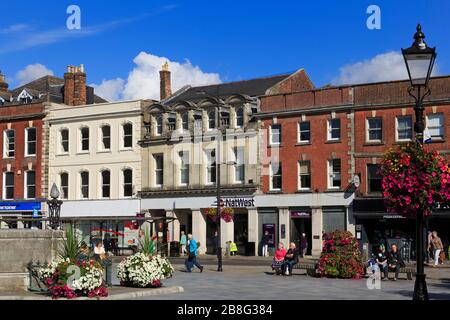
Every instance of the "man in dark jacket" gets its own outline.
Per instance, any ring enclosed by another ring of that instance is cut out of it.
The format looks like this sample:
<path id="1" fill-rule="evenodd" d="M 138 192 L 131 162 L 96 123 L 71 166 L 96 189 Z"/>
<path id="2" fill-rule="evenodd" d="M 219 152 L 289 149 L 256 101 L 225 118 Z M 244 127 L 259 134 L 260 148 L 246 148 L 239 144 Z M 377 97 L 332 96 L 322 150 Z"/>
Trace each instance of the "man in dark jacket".
<path id="1" fill-rule="evenodd" d="M 395 269 L 395 276 L 394 281 L 397 281 L 399 273 L 401 267 L 404 267 L 404 263 L 398 251 L 397 246 L 396 244 L 392 244 L 391 249 L 391 251 L 388 256 L 388 262 L 389 270 L 394 271 Z"/>
<path id="2" fill-rule="evenodd" d="M 283 274 L 291 276 L 293 267 L 299 260 L 298 250 L 297 249 L 295 243 L 291 242 L 288 250 L 285 256 L 285 259 L 283 265 Z"/>

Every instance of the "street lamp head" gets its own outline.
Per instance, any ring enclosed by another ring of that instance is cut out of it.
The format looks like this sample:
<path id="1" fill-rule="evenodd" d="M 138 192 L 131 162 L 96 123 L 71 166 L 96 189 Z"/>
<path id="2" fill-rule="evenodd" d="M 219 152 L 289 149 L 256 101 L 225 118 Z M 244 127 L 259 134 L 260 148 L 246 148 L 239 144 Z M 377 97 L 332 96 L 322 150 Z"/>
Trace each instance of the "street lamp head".
<path id="1" fill-rule="evenodd" d="M 53 199 L 55 199 L 59 198 L 60 194 L 60 193 L 56 184 L 57 183 L 53 183 L 50 194 L 50 197 Z"/>
<path id="2" fill-rule="evenodd" d="M 403 55 L 411 84 L 413 87 L 420 86 L 427 86 L 430 78 L 436 57 L 435 47 L 431 48 L 427 46 L 426 42 L 424 41 L 425 37 L 420 24 L 418 24 L 414 36 L 414 42 L 411 47 L 402 50 Z"/>

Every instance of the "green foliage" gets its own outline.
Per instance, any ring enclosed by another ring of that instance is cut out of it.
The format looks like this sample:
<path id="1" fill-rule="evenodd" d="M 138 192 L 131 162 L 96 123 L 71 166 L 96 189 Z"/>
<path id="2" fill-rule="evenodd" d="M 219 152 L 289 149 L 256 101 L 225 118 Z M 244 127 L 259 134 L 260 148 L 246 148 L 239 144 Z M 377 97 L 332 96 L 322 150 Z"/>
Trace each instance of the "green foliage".
<path id="1" fill-rule="evenodd" d="M 140 239 L 140 245 L 142 253 L 151 256 L 154 254 L 154 242 L 150 234 L 150 231 L 147 227 L 144 232 L 144 236 L 143 239 Z"/>
<path id="2" fill-rule="evenodd" d="M 70 224 L 66 226 L 65 233 L 65 238 L 64 238 L 62 243 L 62 247 L 59 248 L 58 252 L 59 258 L 60 256 L 63 260 L 64 259 L 76 260 L 80 252 L 81 244 L 81 242 L 77 237 L 71 225 Z"/>

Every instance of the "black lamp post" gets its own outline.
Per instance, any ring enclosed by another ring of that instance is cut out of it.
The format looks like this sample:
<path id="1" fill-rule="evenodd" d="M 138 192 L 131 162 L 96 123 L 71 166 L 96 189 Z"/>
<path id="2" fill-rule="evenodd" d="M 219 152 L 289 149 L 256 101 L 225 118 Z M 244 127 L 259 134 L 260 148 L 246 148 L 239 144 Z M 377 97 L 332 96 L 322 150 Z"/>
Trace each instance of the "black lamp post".
<path id="1" fill-rule="evenodd" d="M 62 201 L 58 199 L 60 195 L 60 193 L 55 183 L 53 183 L 50 194 L 51 199 L 47 201 L 47 203 L 49 207 L 49 220 L 50 226 L 53 230 L 57 230 L 60 225 L 60 214 L 61 206 L 63 202 Z"/>
<path id="2" fill-rule="evenodd" d="M 216 139 L 217 141 L 217 145 L 215 153 L 216 163 L 216 220 L 217 240 L 217 244 L 216 249 L 217 253 L 218 265 L 217 272 L 223 272 L 222 258 L 221 235 L 220 226 L 221 228 L 221 219 L 220 212 L 221 208 L 220 204 L 221 196 L 221 191 L 220 152 L 221 145 L 220 144 L 220 137 L 221 133 L 220 129 L 221 123 L 221 111 L 220 109 L 221 105 L 219 95 L 218 93 L 216 97 L 211 96 L 204 91 L 198 91 L 197 94 L 207 96 L 211 98 L 216 102 L 217 112 L 218 116 L 217 117 L 217 135 Z"/>
<path id="3" fill-rule="evenodd" d="M 405 61 L 411 85 L 408 90 L 409 95 L 414 98 L 415 102 L 414 110 L 415 116 L 414 130 L 416 134 L 416 138 L 419 143 L 423 144 L 423 134 L 425 126 L 424 121 L 424 111 L 423 100 L 432 93 L 428 85 L 436 57 L 436 53 L 435 48 L 428 47 L 424 41 L 425 36 L 421 29 L 420 23 L 414 36 L 415 41 L 411 47 L 406 49 L 402 49 L 402 53 Z M 429 300 L 424 269 L 424 217 L 423 210 L 419 210 L 416 219 L 416 265 L 417 269 L 413 300 Z"/>

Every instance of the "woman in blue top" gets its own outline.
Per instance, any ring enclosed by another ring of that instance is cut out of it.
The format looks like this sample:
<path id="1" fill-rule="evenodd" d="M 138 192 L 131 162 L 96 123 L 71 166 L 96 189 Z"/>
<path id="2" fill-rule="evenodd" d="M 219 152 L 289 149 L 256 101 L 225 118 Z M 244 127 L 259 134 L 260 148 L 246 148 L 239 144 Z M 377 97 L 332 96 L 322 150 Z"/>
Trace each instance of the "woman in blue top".
<path id="1" fill-rule="evenodd" d="M 181 247 L 181 255 L 183 256 L 187 253 L 186 249 L 187 239 L 184 231 L 181 231 L 180 243 Z"/>
<path id="2" fill-rule="evenodd" d="M 198 246 L 197 243 L 193 237 L 192 234 L 188 234 L 189 244 L 189 256 L 187 260 L 186 261 L 186 266 L 187 272 L 192 272 L 192 269 L 194 265 L 202 272 L 204 267 L 197 261 L 198 250 Z"/>

